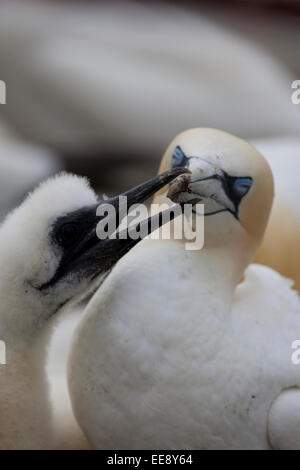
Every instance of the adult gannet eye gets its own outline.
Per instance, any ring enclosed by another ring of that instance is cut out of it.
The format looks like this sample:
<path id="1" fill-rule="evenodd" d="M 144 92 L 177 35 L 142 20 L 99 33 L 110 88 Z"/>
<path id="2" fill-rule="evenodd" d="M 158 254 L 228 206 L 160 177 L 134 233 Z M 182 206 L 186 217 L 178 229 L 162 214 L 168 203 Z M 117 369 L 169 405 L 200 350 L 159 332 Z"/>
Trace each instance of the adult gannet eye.
<path id="1" fill-rule="evenodd" d="M 253 180 L 249 177 L 241 177 L 239 178 L 235 178 L 232 182 L 232 191 L 236 197 L 240 199 L 247 194 L 252 185 Z"/>
<path id="2" fill-rule="evenodd" d="M 63 247 L 67 247 L 72 245 L 72 244 L 76 242 L 79 236 L 79 228 L 77 224 L 73 222 L 69 222 L 64 224 L 60 227 L 56 236 L 57 240 Z"/>
<path id="3" fill-rule="evenodd" d="M 188 159 L 187 158 L 184 153 L 180 147 L 181 146 L 177 146 L 173 152 L 171 162 L 172 168 L 177 167 L 185 167 L 187 164 Z"/>

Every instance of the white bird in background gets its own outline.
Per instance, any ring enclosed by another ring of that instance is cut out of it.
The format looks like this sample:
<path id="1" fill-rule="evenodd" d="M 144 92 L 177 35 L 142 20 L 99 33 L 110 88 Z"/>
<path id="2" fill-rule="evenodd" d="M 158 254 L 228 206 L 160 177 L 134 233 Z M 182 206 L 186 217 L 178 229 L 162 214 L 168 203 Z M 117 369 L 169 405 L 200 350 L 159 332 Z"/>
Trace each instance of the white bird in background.
<path id="1" fill-rule="evenodd" d="M 36 449 L 77 448 L 86 445 L 84 437 L 72 417 L 60 416 L 61 422 L 53 422 L 45 368 L 50 320 L 65 307 L 85 296 L 98 285 L 112 265 L 140 240 L 112 239 L 100 240 L 95 233 L 99 219 L 96 215 L 96 210 L 100 203 L 85 179 L 63 174 L 43 184 L 9 215 L 0 228 L 0 338 L 6 345 L 6 365 L 0 365 L 0 449 Z M 152 179 L 127 192 L 128 207 L 143 201 L 183 171 L 178 169 Z M 118 214 L 118 197 L 104 201 L 115 205 Z M 73 428 L 66 431 L 65 421 L 66 417 Z M 163 222 L 158 218 L 158 227 Z M 63 429 L 67 434 L 60 436 Z M 73 441 L 67 440 L 68 435 Z"/>
<path id="2" fill-rule="evenodd" d="M 176 181 L 172 183 L 173 200 L 186 202 L 200 200 L 205 206 L 205 240 L 203 250 L 185 251 L 185 240 L 143 240 L 118 263 L 90 303 L 76 332 L 69 360 L 69 387 L 75 416 L 92 445 L 97 448 L 137 449 L 241 449 L 300 448 L 300 370 L 292 362 L 292 344 L 300 333 L 300 303 L 297 293 L 291 289 L 291 282 L 269 268 L 258 265 L 249 265 L 260 245 L 271 209 L 273 197 L 273 179 L 269 166 L 261 155 L 248 143 L 227 133 L 211 129 L 193 129 L 180 134 L 169 144 L 160 169 L 183 166 L 192 172 L 184 187 Z M 193 229 L 200 216 L 195 209 L 192 220 Z M 166 201 L 166 192 L 155 200 Z"/>
<path id="3" fill-rule="evenodd" d="M 299 256 L 295 256 L 295 253 L 300 253 L 300 208 L 299 204 L 300 154 L 300 138 L 293 136 L 281 137 L 266 139 L 259 139 L 253 142 L 256 148 L 265 156 L 271 167 L 274 176 L 276 191 L 274 202 L 270 218 L 262 244 L 255 259 L 256 262 L 267 265 L 295 281 L 295 286 L 300 293 L 300 267 Z"/>

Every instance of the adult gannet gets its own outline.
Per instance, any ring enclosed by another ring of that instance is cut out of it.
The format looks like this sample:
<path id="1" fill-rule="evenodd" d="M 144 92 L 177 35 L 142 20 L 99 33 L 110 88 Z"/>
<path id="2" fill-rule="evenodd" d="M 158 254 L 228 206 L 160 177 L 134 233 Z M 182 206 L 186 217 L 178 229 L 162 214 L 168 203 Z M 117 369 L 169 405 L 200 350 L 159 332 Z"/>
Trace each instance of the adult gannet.
<path id="1" fill-rule="evenodd" d="M 300 303 L 296 292 L 291 289 L 291 282 L 269 268 L 252 264 L 246 271 L 243 281 L 239 283 L 259 246 L 266 226 L 273 199 L 273 182 L 271 170 L 263 157 L 248 143 L 225 132 L 211 129 L 192 129 L 177 136 L 168 147 L 160 169 L 183 166 L 192 172 L 183 191 L 180 183 L 178 194 L 172 187 L 173 198 L 184 202 L 202 200 L 205 206 L 205 241 L 203 250 L 186 251 L 184 240 L 144 240 L 119 262 L 92 300 L 76 332 L 69 360 L 69 385 L 75 416 L 92 445 L 97 448 L 134 449 L 243 449 L 300 448 L 300 369 L 292 363 L 292 342 L 298 338 L 300 330 Z M 155 199 L 166 200 L 166 192 Z M 199 216 L 195 213 L 192 222 L 194 226 Z"/>
<path id="2" fill-rule="evenodd" d="M 46 325 L 50 324 L 50 319 L 72 301 L 78 300 L 101 282 L 102 278 L 116 261 L 124 255 L 139 239 L 99 239 L 96 234 L 96 226 L 100 220 L 96 215 L 96 210 L 100 203 L 84 178 L 63 174 L 43 184 L 9 215 L 0 228 L 0 340 L 6 344 L 6 365 L 0 365 L 0 449 L 40 449 L 61 447 L 57 434 L 58 429 L 52 421 L 45 368 L 45 359 L 47 352 Z M 125 193 L 129 207 L 133 204 L 143 201 L 182 171 L 178 169 L 157 177 Z M 115 205 L 118 214 L 118 197 L 104 201 Z M 73 443 L 63 445 L 74 447 Z"/>

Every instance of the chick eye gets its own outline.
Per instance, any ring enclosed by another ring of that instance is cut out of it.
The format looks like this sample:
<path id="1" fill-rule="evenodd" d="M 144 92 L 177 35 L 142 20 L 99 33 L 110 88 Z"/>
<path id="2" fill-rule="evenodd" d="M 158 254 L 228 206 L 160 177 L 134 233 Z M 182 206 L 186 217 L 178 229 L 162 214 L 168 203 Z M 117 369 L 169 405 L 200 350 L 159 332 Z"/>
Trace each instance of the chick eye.
<path id="1" fill-rule="evenodd" d="M 76 223 L 65 223 L 65 224 L 61 226 L 57 235 L 57 239 L 59 243 L 65 247 L 72 245 L 77 239 L 79 234 L 79 229 Z"/>
<path id="2" fill-rule="evenodd" d="M 244 177 L 242 178 L 237 178 L 233 181 L 232 186 L 232 190 L 237 197 L 241 198 L 246 195 L 249 190 L 251 187 L 253 182 L 252 178 L 248 177 Z"/>
<path id="3" fill-rule="evenodd" d="M 172 167 L 176 167 L 185 166 L 187 162 L 187 158 L 180 147 L 178 145 L 173 152 L 172 157 Z"/>

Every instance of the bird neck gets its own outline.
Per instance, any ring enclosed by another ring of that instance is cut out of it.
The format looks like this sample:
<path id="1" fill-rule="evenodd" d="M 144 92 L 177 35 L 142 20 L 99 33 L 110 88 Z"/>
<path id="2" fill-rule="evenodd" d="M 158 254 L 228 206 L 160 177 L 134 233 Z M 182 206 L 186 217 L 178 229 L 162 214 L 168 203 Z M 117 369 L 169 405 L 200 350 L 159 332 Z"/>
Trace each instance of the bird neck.
<path id="1" fill-rule="evenodd" d="M 173 221 L 163 226 L 155 236 L 165 242 L 171 241 L 181 244 L 182 248 L 191 256 L 205 275 L 205 280 L 209 274 L 213 276 L 212 282 L 220 281 L 226 290 L 232 293 L 236 286 L 240 281 L 246 268 L 253 258 L 256 251 L 257 244 L 256 240 L 252 240 L 247 236 L 234 236 L 233 234 L 217 235 L 214 231 L 212 237 L 211 228 L 208 230 L 204 227 L 203 232 L 199 237 L 197 232 L 189 232 L 188 239 L 182 229 L 184 226 L 183 217 L 179 216 Z M 192 241 L 190 236 L 196 233 L 196 238 Z"/>
<path id="2" fill-rule="evenodd" d="M 172 311 L 172 320 L 176 326 L 176 331 L 185 331 L 185 338 L 181 340 L 189 347 L 188 343 L 194 344 L 203 343 L 203 355 L 209 357 L 210 351 L 205 349 L 204 345 L 206 345 L 205 336 L 210 335 L 209 347 L 220 343 L 231 322 L 230 323 L 234 290 L 241 277 L 241 272 L 238 268 L 231 253 L 219 246 L 209 246 L 197 251 L 186 251 L 184 245 L 181 241 L 172 240 L 171 242 L 165 241 L 158 242 L 161 246 L 158 256 L 160 260 L 158 279 L 168 279 L 163 288 L 163 297 L 170 306 L 165 308 L 158 305 L 156 310 L 160 312 L 159 326 L 166 324 L 166 336 L 172 334 L 168 329 L 167 325 L 170 320 L 169 311 Z M 158 292 L 162 289 L 156 284 Z M 149 314 L 145 320 L 149 322 Z"/>
<path id="3" fill-rule="evenodd" d="M 228 281 L 231 291 L 236 287 L 243 275 L 244 271 L 253 259 L 261 241 L 250 237 L 239 223 L 234 229 L 229 224 L 226 230 L 227 223 L 226 215 L 222 214 L 214 217 L 193 216 L 194 229 L 193 230 L 190 215 L 186 214 L 180 215 L 151 234 L 150 237 L 155 239 L 179 241 L 183 244 L 186 251 L 191 251 L 195 255 L 201 264 L 203 259 L 212 260 L 214 265 L 221 274 L 222 282 Z M 175 205 L 167 199 L 165 193 L 155 197 L 154 203 L 151 207 L 152 215 L 169 207 Z"/>
<path id="4" fill-rule="evenodd" d="M 9 339 L 6 343 L 6 364 L 0 365 L 0 430 L 0 449 L 41 449 L 51 447 L 54 441 L 52 434 L 50 401 L 48 397 L 48 384 L 45 370 L 46 352 L 47 346 L 39 337 L 33 344 L 15 343 Z"/>
<path id="5" fill-rule="evenodd" d="M 12 290 L 0 290 L 0 297 L 3 301 L 0 310 L 0 339 L 5 346 L 5 364 L 0 364 L 0 430 L 0 449 L 14 449 L 47 448 L 48 443 L 54 443 L 51 437 L 51 415 L 50 402 L 48 398 L 48 387 L 45 367 L 49 338 L 49 330 L 41 326 L 38 321 L 33 322 L 32 318 L 39 318 L 30 302 L 24 297 L 22 302 L 17 295 L 12 295 Z"/>
<path id="6" fill-rule="evenodd" d="M 0 277 L 0 296 L 1 300 L 0 309 L 0 338 L 10 344 L 12 348 L 27 348 L 35 342 L 35 340 L 43 330 L 47 320 L 45 313 L 45 306 L 40 298 L 32 293 L 29 286 L 22 283 L 18 284 L 18 279 L 12 278 L 6 278 L 1 272 Z"/>
<path id="7" fill-rule="evenodd" d="M 218 293 L 219 297 L 223 299 L 223 305 L 231 306 L 232 298 L 233 293 L 242 275 L 241 270 L 237 264 L 235 254 L 219 246 L 204 246 L 200 251 L 191 251 L 189 256 L 194 257 L 193 264 L 196 268 L 198 273 L 197 277 L 198 283 L 200 282 L 210 290 Z"/>
<path id="8" fill-rule="evenodd" d="M 243 277 L 244 271 L 251 261 L 253 257 L 253 250 L 249 248 L 249 244 L 236 244 L 234 242 L 225 246 L 213 245 L 204 246 L 197 254 L 200 263 L 202 263 L 204 259 L 208 259 L 211 268 L 215 274 L 215 278 L 219 280 L 227 291 L 232 295 L 236 287 Z"/>

